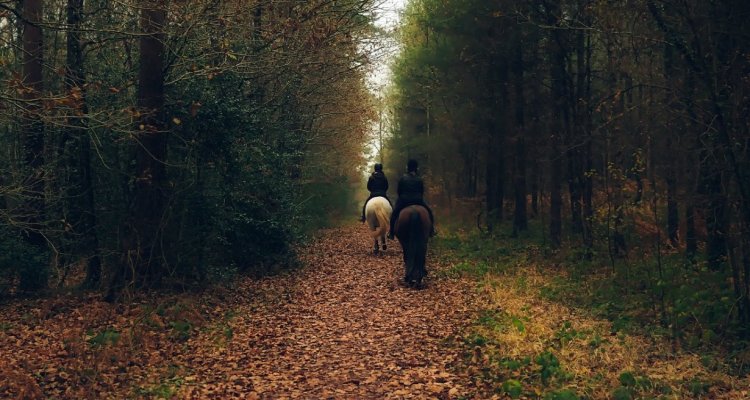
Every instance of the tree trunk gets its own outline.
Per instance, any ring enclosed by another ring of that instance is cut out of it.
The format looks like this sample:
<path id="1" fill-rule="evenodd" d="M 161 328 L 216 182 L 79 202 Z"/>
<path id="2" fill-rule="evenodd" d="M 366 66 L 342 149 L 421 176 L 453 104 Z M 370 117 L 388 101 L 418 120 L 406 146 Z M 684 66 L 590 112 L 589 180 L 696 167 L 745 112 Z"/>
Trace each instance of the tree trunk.
<path id="1" fill-rule="evenodd" d="M 582 212 L 582 232 L 584 246 L 586 250 L 585 256 L 588 260 L 592 257 L 594 241 L 593 232 L 593 180 L 592 139 L 591 96 L 592 74 L 591 68 L 592 50 L 591 35 L 581 31 L 579 35 L 578 52 L 578 94 L 577 98 L 579 121 L 583 143 L 580 159 L 581 167 L 578 172 L 581 186 L 583 207 Z M 585 19 L 587 24 L 591 24 L 591 19 L 587 15 Z M 579 2 L 579 7 L 583 6 Z"/>
<path id="2" fill-rule="evenodd" d="M 712 5 L 714 15 L 720 10 L 723 15 L 721 19 L 726 24 L 715 29 L 716 37 L 699 37 L 699 31 L 693 28 L 689 31 L 692 37 L 685 37 L 676 29 L 668 24 L 661 11 L 652 0 L 648 0 L 647 5 L 658 27 L 681 54 L 690 72 L 696 73 L 708 96 L 708 108 L 712 112 L 710 126 L 715 127 L 715 133 L 709 135 L 711 143 L 714 161 L 719 169 L 719 160 L 723 160 L 734 179 L 739 197 L 740 211 L 744 220 L 750 220 L 750 185 L 744 177 L 741 166 L 736 156 L 726 110 L 728 86 L 717 84 L 726 78 L 723 71 L 717 70 L 717 64 L 726 65 L 728 59 L 731 55 L 731 51 L 742 52 L 742 48 L 736 47 L 732 50 L 730 40 L 738 35 L 734 31 L 740 23 L 746 2 L 737 2 L 722 6 Z M 717 190 L 712 183 L 708 185 L 712 187 L 709 202 L 709 213 L 707 220 L 710 232 L 707 247 L 707 256 L 713 268 L 720 267 L 715 263 L 725 256 L 725 250 L 720 250 L 721 244 L 726 239 L 721 237 L 727 230 L 721 230 L 724 223 L 726 208 L 726 191 Z M 700 43 L 705 43 L 705 39 L 709 39 L 708 46 L 702 47 Z M 750 240 L 750 233 L 743 233 L 746 239 Z M 712 38 L 717 43 L 711 43 Z M 703 51 L 714 52 L 708 54 Z"/>
<path id="3" fill-rule="evenodd" d="M 670 244 L 674 247 L 679 246 L 679 214 L 677 198 L 677 173 L 679 166 L 679 157 L 673 155 L 667 157 L 667 169 L 666 173 L 667 195 L 667 231 Z M 673 94 L 676 90 L 677 72 L 674 65 L 674 57 L 671 44 L 665 44 L 664 49 L 664 78 L 669 89 L 666 93 L 665 103 L 668 104 L 671 111 L 677 114 L 679 110 Z M 677 129 L 672 125 L 667 123 L 667 132 L 668 138 L 666 142 L 667 149 L 672 149 L 673 145 L 671 137 L 672 133 Z"/>
<path id="4" fill-rule="evenodd" d="M 690 201 L 686 208 L 685 220 L 686 226 L 685 238 L 686 244 L 686 259 L 693 261 L 697 252 L 698 248 L 696 229 L 695 220 L 695 208 L 692 203 L 692 200 L 688 200 Z"/>
<path id="5" fill-rule="evenodd" d="M 515 205 L 513 224 L 513 235 L 526 230 L 528 226 L 526 207 L 527 198 L 526 179 L 526 154 L 524 110 L 525 106 L 524 81 L 523 42 L 519 39 L 515 47 L 515 58 L 513 67 L 515 92 L 515 112 L 516 132 L 515 155 L 516 163 L 514 172 L 515 174 L 514 183 Z"/>
<path id="6" fill-rule="evenodd" d="M 492 232 L 496 223 L 500 221 L 502 216 L 502 199 L 500 191 L 501 179 L 499 176 L 501 170 L 500 166 L 499 141 L 497 129 L 494 122 L 488 122 L 487 126 L 488 132 L 486 171 L 485 177 L 486 189 L 487 227 L 490 232 Z"/>
<path id="7" fill-rule="evenodd" d="M 24 0 L 23 5 L 23 33 L 22 37 L 23 53 L 23 80 L 26 108 L 22 116 L 22 137 L 24 161 L 29 177 L 24 184 L 23 190 L 24 200 L 22 221 L 26 240 L 31 245 L 41 249 L 46 249 L 46 240 L 42 232 L 45 213 L 44 184 L 44 125 L 42 117 L 43 75 L 43 34 L 41 26 L 43 13 L 42 0 Z M 33 271 L 26 271 L 21 274 L 20 289 L 24 291 L 35 291 L 47 286 L 46 271 L 41 265 Z"/>
<path id="8" fill-rule="evenodd" d="M 676 179 L 673 173 L 670 171 L 666 181 L 667 185 L 667 230 L 670 243 L 673 247 L 677 247 L 679 244 L 679 215 L 678 204 L 676 198 L 677 188 Z"/>
<path id="9" fill-rule="evenodd" d="M 165 166 L 167 147 L 167 136 L 165 129 L 163 112 L 164 100 L 164 44 L 165 36 L 163 30 L 167 12 L 162 8 L 161 3 L 147 1 L 142 11 L 141 20 L 142 29 L 145 34 L 140 41 L 139 78 L 137 96 L 137 106 L 141 113 L 141 117 L 136 128 L 139 144 L 136 156 L 136 181 L 134 199 L 135 223 L 139 260 L 139 265 L 144 276 L 157 275 L 159 266 L 158 236 L 161 228 L 161 222 L 165 207 L 166 191 L 166 170 Z"/>
<path id="10" fill-rule="evenodd" d="M 709 268 L 713 270 L 721 270 L 726 266 L 727 248 L 727 238 L 726 236 L 728 227 L 727 214 L 727 199 L 721 187 L 721 175 L 718 171 L 714 171 L 707 184 L 708 194 L 709 197 L 706 212 L 706 223 L 707 233 L 706 256 Z"/>
<path id="11" fill-rule="evenodd" d="M 750 322 L 750 241 L 749 243 L 744 236 L 740 238 L 742 245 L 741 249 L 743 274 L 744 278 L 744 284 L 742 301 L 744 305 L 745 314 L 743 317 L 745 324 L 744 323 L 745 335 L 746 337 L 750 336 L 750 332 L 747 332 L 749 328 L 747 323 Z M 740 229 L 746 230 L 750 228 L 750 223 L 746 221 L 740 225 Z"/>
<path id="12" fill-rule="evenodd" d="M 550 174 L 550 239 L 553 247 L 560 247 L 562 240 L 562 196 L 561 192 L 562 170 L 562 154 L 561 150 L 562 138 L 566 135 L 568 123 L 568 111 L 565 93 L 566 71 L 566 52 L 561 34 L 558 30 L 552 29 L 550 33 L 549 44 L 549 53 L 551 57 L 550 69 L 551 83 L 551 92 L 554 108 L 557 118 L 553 117 L 551 127 L 551 137 L 549 143 Z M 547 19 L 550 26 L 557 26 L 559 22 L 558 4 L 554 2 L 547 4 Z"/>
<path id="13" fill-rule="evenodd" d="M 539 213 L 539 175 L 539 170 L 540 168 L 538 160 L 535 160 L 532 165 L 531 180 L 531 213 L 532 217 L 536 217 Z"/>
<path id="14" fill-rule="evenodd" d="M 496 63 L 494 59 L 490 61 L 491 75 L 490 89 L 488 98 L 492 100 L 490 104 L 497 104 L 487 122 L 488 141 L 487 152 L 487 172 L 486 176 L 487 190 L 487 213 L 488 229 L 492 231 L 495 223 L 501 223 L 503 218 L 504 188 L 504 159 L 503 155 L 504 141 L 504 130 L 507 126 L 505 105 L 507 104 L 507 98 L 508 64 L 501 60 Z"/>
<path id="15" fill-rule="evenodd" d="M 73 199 L 70 205 L 70 213 L 74 235 L 80 238 L 80 245 L 76 246 L 79 253 L 86 254 L 87 258 L 86 278 L 83 286 L 92 288 L 98 286 L 101 278 L 101 260 L 99 254 L 99 245 L 96 230 L 96 215 L 95 210 L 92 177 L 90 140 L 84 118 L 88 111 L 86 103 L 84 61 L 80 36 L 84 7 L 84 0 L 67 0 L 67 42 L 65 83 L 69 98 L 74 106 L 73 113 L 69 118 L 69 126 L 64 133 L 66 137 L 65 141 L 72 140 L 77 144 L 77 157 L 73 162 L 76 166 L 69 197 Z"/>
<path id="16" fill-rule="evenodd" d="M 132 203 L 131 220 L 126 222 L 123 228 L 126 233 L 123 245 L 124 252 L 119 271 L 114 280 L 107 297 L 111 301 L 127 279 L 142 278 L 141 285 L 149 284 L 160 278 L 162 263 L 159 243 L 166 203 L 166 171 L 167 135 L 163 119 L 164 93 L 164 26 L 166 19 L 166 11 L 160 2 L 143 0 L 141 12 L 141 30 L 139 68 L 137 96 L 137 106 L 139 117 L 135 127 L 137 143 L 136 149 L 134 197 Z M 130 276 L 130 271 L 136 272 L 136 276 Z"/>

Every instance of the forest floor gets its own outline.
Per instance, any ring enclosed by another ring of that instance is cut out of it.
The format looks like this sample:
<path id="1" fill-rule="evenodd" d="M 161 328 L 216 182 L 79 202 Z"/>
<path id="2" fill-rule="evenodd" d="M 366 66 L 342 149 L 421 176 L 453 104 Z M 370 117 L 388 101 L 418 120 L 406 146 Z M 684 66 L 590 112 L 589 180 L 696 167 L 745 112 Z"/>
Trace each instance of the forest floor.
<path id="1" fill-rule="evenodd" d="M 488 277 L 463 273 L 461 267 L 444 254 L 432 254 L 428 259 L 429 274 L 425 290 L 406 289 L 398 282 L 403 273 L 400 247 L 393 240 L 385 254 L 373 255 L 365 226 L 357 225 L 320 232 L 319 238 L 301 250 L 303 267 L 264 279 L 240 278 L 230 288 L 214 287 L 202 293 L 155 295 L 117 306 L 99 301 L 99 297 L 65 295 L 11 301 L 0 305 L 0 398 L 103 398 L 390 399 L 529 398 L 561 399 L 590 398 L 748 398 L 748 379 L 728 376 L 695 355 L 673 351 L 657 340 L 613 332 L 610 323 L 541 298 L 533 288 L 544 284 L 544 274 L 525 271 Z"/>

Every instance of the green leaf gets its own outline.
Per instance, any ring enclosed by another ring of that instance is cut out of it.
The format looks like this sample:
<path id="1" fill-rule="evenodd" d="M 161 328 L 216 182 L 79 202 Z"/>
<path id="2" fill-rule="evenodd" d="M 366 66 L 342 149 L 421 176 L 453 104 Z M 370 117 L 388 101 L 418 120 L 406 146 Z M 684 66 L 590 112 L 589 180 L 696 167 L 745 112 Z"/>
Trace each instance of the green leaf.
<path id="1" fill-rule="evenodd" d="M 626 371 L 626 372 L 621 373 L 619 377 L 619 382 L 624 386 L 629 386 L 631 387 L 636 385 L 636 381 L 635 377 L 632 372 L 630 372 Z"/>
<path id="2" fill-rule="evenodd" d="M 520 397 L 522 395 L 523 389 L 521 382 L 517 380 L 511 379 L 506 381 L 502 385 L 502 390 L 510 396 L 510 397 L 515 399 Z"/>

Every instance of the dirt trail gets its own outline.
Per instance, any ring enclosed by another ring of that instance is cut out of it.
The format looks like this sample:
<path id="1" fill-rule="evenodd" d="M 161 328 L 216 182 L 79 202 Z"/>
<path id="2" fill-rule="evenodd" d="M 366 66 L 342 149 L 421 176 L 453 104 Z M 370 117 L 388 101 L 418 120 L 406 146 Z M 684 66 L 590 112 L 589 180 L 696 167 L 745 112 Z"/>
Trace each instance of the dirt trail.
<path id="1" fill-rule="evenodd" d="M 463 392 L 464 378 L 450 371 L 457 355 L 446 340 L 468 323 L 471 316 L 471 284 L 457 280 L 434 279 L 435 273 L 428 277 L 426 289 L 418 291 L 404 287 L 397 282 L 403 274 L 400 245 L 394 241 L 389 242 L 390 248 L 381 256 L 370 255 L 371 244 L 363 225 L 322 232 L 315 245 L 309 247 L 304 258 L 305 268 L 290 274 L 242 284 L 242 290 L 247 292 L 249 301 L 236 304 L 233 311 L 236 315 L 228 324 L 233 332 L 232 339 L 225 347 L 208 346 L 199 338 L 190 344 L 191 349 L 179 355 L 176 361 L 190 368 L 195 381 L 181 389 L 180 396 L 244 396 L 264 398 L 341 398 L 452 398 Z M 434 260 L 427 268 L 438 268 Z"/>
<path id="2" fill-rule="evenodd" d="M 0 398 L 44 398 L 315 399 L 426 399 L 493 398 L 510 381 L 532 399 L 564 388 L 596 398 L 607 398 L 617 391 L 646 396 L 671 387 L 671 398 L 748 398 L 748 378 L 730 377 L 708 368 L 698 354 L 674 353 L 649 337 L 614 334 L 610 323 L 538 297 L 538 289 L 545 284 L 546 275 L 527 268 L 508 274 L 485 278 L 478 284 L 475 278 L 448 278 L 456 273 L 435 273 L 452 266 L 440 264 L 436 257 L 429 257 L 426 290 L 412 290 L 398 284 L 403 272 L 400 246 L 394 241 L 384 255 L 372 256 L 370 239 L 363 225 L 326 230 L 303 251 L 302 268 L 259 280 L 241 277 L 234 285 L 213 287 L 200 294 L 157 294 L 118 305 L 103 303 L 97 293 L 80 297 L 65 295 L 13 300 L 0 306 Z M 514 368 L 497 360 L 534 360 L 545 351 L 552 351 L 557 358 L 551 386 L 542 381 L 542 364 L 520 361 Z M 650 384 L 643 387 L 623 387 L 623 372 Z M 471 360 L 462 359 L 468 350 Z M 472 337 L 473 346 L 464 341 Z"/>
<path id="3" fill-rule="evenodd" d="M 403 275 L 400 246 L 394 241 L 384 255 L 372 256 L 370 238 L 363 224 L 321 232 L 317 240 L 304 251 L 302 268 L 260 280 L 242 278 L 230 289 L 215 286 L 202 294 L 158 295 L 118 305 L 103 303 L 96 294 L 79 297 L 62 295 L 35 299 L 19 299 L 0 305 L 0 398 L 200 398 L 325 399 L 454 398 L 465 392 L 466 379 L 451 371 L 459 352 L 450 338 L 472 319 L 472 284 L 468 281 L 434 278 L 437 263 L 428 259 L 429 276 L 426 289 L 418 291 L 401 286 L 397 280 Z"/>

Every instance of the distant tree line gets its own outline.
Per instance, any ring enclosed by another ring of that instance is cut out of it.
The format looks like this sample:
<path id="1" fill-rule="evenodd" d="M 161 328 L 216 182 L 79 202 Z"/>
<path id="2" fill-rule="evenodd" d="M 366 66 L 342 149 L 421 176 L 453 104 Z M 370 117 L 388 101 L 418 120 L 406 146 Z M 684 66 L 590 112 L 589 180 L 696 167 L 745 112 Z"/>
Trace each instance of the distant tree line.
<path id="1" fill-rule="evenodd" d="M 394 164 L 400 165 L 408 156 L 421 158 L 432 189 L 432 200 L 458 209 L 473 198 L 482 204 L 481 229 L 492 231 L 506 222 L 516 235 L 526 230 L 531 217 L 543 222 L 546 242 L 554 248 L 577 248 L 583 261 L 602 253 L 614 261 L 633 256 L 633 248 L 645 249 L 654 257 L 653 290 L 664 295 L 663 255 L 683 254 L 681 264 L 715 277 L 731 299 L 722 310 L 729 314 L 743 327 L 750 323 L 750 26 L 750 2 L 745 1 L 573 0 L 555 1 L 413 0 L 406 11 L 401 36 L 403 51 L 394 66 L 396 83 L 391 96 L 395 127 L 392 142 Z M 661 313 L 667 320 L 671 309 L 662 302 Z M 712 305 L 725 301 L 711 297 Z"/>
<path id="2" fill-rule="evenodd" d="M 82 286 L 101 289 L 112 301 L 129 289 L 195 284 L 233 270 L 266 272 L 292 258 L 292 245 L 309 229 L 326 221 L 330 213 L 349 205 L 352 184 L 361 178 L 350 166 L 361 162 L 361 150 L 374 115 L 365 81 L 369 61 L 358 45 L 362 39 L 372 36 L 372 0 L 240 1 L 195 0 L 175 1 L 24 0 L 0 2 L 0 285 L 0 294 L 35 291 L 61 284 L 82 269 Z"/>

